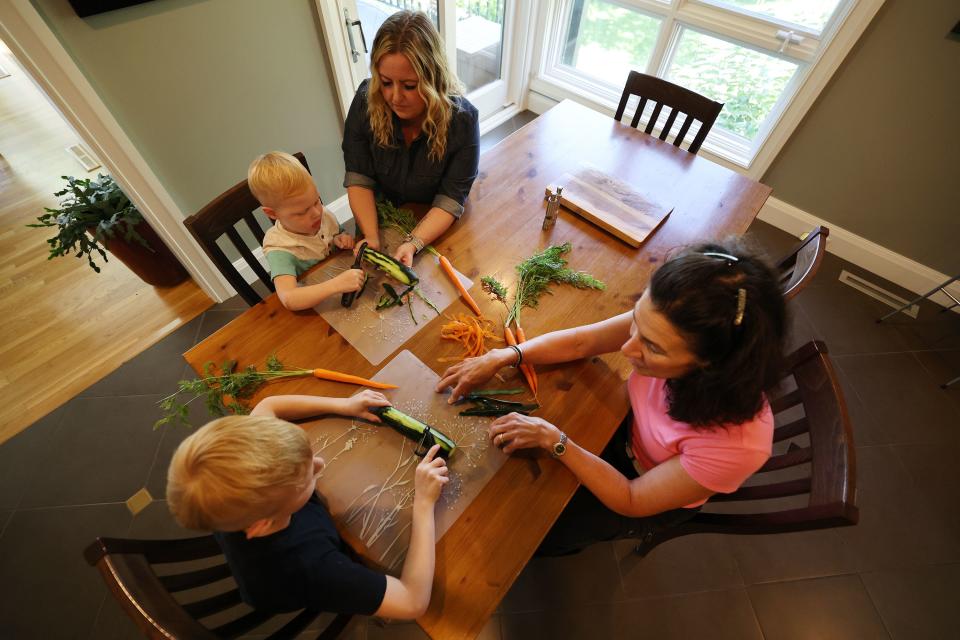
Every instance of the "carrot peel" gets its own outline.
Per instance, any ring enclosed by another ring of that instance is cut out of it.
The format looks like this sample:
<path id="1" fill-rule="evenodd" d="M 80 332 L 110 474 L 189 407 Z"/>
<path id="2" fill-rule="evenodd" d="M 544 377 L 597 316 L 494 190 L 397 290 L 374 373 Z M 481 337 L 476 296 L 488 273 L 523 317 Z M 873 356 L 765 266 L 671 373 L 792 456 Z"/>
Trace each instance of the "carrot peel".
<path id="1" fill-rule="evenodd" d="M 370 387 L 378 389 L 393 389 L 400 388 L 396 385 L 379 382 L 353 375 L 325 369 L 316 368 L 312 370 L 312 375 L 317 378 L 327 380 Z"/>

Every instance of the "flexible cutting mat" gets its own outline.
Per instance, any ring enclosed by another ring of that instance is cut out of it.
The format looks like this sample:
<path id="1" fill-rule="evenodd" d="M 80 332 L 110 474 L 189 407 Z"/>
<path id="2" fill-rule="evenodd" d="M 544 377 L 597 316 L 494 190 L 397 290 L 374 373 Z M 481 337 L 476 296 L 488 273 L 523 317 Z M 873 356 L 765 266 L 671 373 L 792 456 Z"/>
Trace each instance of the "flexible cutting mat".
<path id="1" fill-rule="evenodd" d="M 438 314 L 416 295 L 410 296 L 413 303 L 412 313 L 408 304 L 377 311 L 374 306 L 384 292 L 382 283 L 390 283 L 398 293 L 406 288 L 366 263 L 364 269 L 370 277 L 363 294 L 348 309 L 341 306 L 339 295 L 328 298 L 314 308 L 322 317 L 373 365 L 378 365 L 401 346 Z M 459 292 L 442 270 L 436 257 L 426 252 L 415 257 L 413 267 L 419 278 L 419 290 L 442 312 L 459 297 Z M 353 256 L 351 251 L 341 251 L 305 277 L 302 284 L 313 284 L 327 280 L 352 267 Z M 392 255 L 399 242 L 398 235 L 389 230 L 384 235 L 383 252 Z M 461 283 L 469 290 L 473 282 L 458 272 Z"/>
<path id="2" fill-rule="evenodd" d="M 373 561 L 392 573 L 399 571 L 409 543 L 415 467 L 419 460 L 413 453 L 417 444 L 389 427 L 341 417 L 328 417 L 305 426 L 314 450 L 328 462 L 317 485 L 333 516 L 352 539 L 361 541 Z M 447 405 L 447 395 L 433 392 L 439 377 L 409 351 L 404 350 L 383 367 L 374 380 L 400 382 L 401 388 L 384 392 L 397 408 L 441 431 L 453 439 L 458 446 L 449 461 L 450 481 L 444 488 L 436 509 L 436 532 L 438 541 L 464 511 L 508 457 L 489 443 L 487 427 L 492 418 L 458 416 L 463 407 Z"/>

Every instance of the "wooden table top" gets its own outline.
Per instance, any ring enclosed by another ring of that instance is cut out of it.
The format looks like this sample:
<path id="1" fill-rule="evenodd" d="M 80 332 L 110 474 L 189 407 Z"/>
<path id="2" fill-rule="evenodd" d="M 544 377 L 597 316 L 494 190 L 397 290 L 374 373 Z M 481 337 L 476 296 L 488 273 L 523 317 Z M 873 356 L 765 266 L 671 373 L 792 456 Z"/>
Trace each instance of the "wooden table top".
<path id="1" fill-rule="evenodd" d="M 642 292 L 650 274 L 668 251 L 697 241 L 744 233 L 772 191 L 766 186 L 638 131 L 571 101 L 564 101 L 481 155 L 479 172 L 462 217 L 435 246 L 476 283 L 471 292 L 488 318 L 500 319 L 503 309 L 480 291 L 479 276 L 496 275 L 512 286 L 516 263 L 549 245 L 570 241 L 569 267 L 593 274 L 608 285 L 604 292 L 555 287 L 536 310 L 525 309 L 522 322 L 529 338 L 551 330 L 598 321 L 629 309 Z M 484 626 L 578 486 L 573 475 L 545 453 L 512 457 L 437 544 L 436 572 L 430 609 L 417 623 L 433 638 L 474 638 Z M 287 366 L 322 367 L 370 377 L 377 371 L 314 311 L 285 311 L 274 294 L 184 354 L 197 372 L 205 362 L 236 359 L 241 367 L 252 363 L 262 368 L 265 358 L 274 352 Z M 622 180 L 646 189 L 674 210 L 640 249 L 634 249 L 563 209 L 553 230 L 542 232 L 545 185 L 586 161 Z M 601 451 L 629 409 L 624 381 L 630 368 L 619 353 L 538 370 L 542 408 L 537 415 L 560 426 L 571 438 L 595 454 Z M 403 346 L 440 374 L 446 367 L 437 360 L 454 350 L 438 338 L 443 318 L 435 318 Z M 355 390 L 334 383 L 299 379 L 268 385 L 260 394 L 303 393 L 346 397 Z M 471 313 L 459 300 L 445 311 Z"/>

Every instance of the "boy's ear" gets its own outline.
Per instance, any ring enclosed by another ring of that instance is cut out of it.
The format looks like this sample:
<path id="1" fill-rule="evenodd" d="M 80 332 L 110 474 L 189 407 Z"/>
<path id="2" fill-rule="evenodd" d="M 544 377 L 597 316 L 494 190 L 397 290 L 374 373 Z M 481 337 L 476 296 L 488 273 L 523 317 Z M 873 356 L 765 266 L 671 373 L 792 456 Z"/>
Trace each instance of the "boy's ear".
<path id="1" fill-rule="evenodd" d="M 273 208 L 265 206 L 260 207 L 264 213 L 268 218 L 272 220 L 276 220 L 277 218 L 275 210 Z"/>
<path id="2" fill-rule="evenodd" d="M 256 521 L 244 529 L 247 540 L 263 536 L 268 534 L 270 529 L 272 526 L 272 520 L 268 518 L 263 518 Z"/>

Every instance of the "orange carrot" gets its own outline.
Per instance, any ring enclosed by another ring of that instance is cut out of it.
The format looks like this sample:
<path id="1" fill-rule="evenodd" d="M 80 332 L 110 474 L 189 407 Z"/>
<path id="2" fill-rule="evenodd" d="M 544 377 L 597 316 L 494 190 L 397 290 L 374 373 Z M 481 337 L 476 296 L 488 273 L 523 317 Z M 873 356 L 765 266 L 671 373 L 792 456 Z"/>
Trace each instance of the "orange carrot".
<path id="1" fill-rule="evenodd" d="M 528 384 L 535 397 L 537 393 L 535 375 L 530 365 L 526 364 L 521 364 L 520 369 Z M 509 326 L 504 326 L 504 337 L 508 346 L 517 346 L 517 341 Z"/>
<path id="2" fill-rule="evenodd" d="M 398 385 L 378 382 L 356 376 L 335 371 L 317 368 L 313 370 L 313 376 L 320 379 L 359 385 L 379 389 L 394 389 L 399 388 Z"/>
<path id="3" fill-rule="evenodd" d="M 456 274 L 451 263 L 446 257 L 441 254 L 437 253 L 439 263 L 445 273 L 455 286 L 466 304 L 478 316 L 483 316 L 476 302 L 465 288 Z"/>
<path id="4" fill-rule="evenodd" d="M 538 378 L 533 365 L 527 365 L 522 365 L 529 368 L 529 374 L 533 382 L 533 392 L 536 397 L 538 390 Z M 518 324 L 517 326 L 516 335 L 517 343 L 520 344 L 524 343 L 526 339 L 523 329 Z"/>

